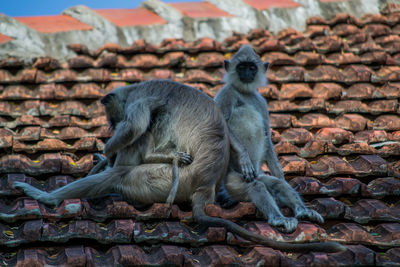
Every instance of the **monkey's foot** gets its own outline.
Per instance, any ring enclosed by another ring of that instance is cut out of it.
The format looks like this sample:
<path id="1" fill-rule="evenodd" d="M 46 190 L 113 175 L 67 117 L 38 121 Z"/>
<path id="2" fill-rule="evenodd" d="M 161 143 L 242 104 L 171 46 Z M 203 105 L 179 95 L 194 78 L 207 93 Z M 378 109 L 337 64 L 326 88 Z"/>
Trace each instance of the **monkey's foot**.
<path id="1" fill-rule="evenodd" d="M 270 219 L 269 217 L 268 222 L 271 226 L 280 227 L 282 227 L 284 232 L 292 232 L 296 230 L 298 224 L 298 220 L 296 218 L 292 217 L 272 217 L 272 219 L 270 215 Z"/>
<path id="2" fill-rule="evenodd" d="M 303 207 L 299 208 L 296 208 L 294 212 L 295 212 L 295 217 L 298 218 L 307 219 L 320 223 L 324 223 L 324 219 L 317 211 Z"/>
<path id="3" fill-rule="evenodd" d="M 192 163 L 193 159 L 191 155 L 185 152 L 174 152 L 174 156 L 180 163 L 185 164 L 187 165 Z"/>

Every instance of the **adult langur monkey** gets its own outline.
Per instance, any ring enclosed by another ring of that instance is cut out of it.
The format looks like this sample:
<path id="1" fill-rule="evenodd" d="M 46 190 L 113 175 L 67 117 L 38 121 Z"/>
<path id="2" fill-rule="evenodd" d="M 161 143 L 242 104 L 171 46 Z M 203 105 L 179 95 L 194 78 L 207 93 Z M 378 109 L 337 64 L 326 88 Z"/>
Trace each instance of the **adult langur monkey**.
<path id="1" fill-rule="evenodd" d="M 270 225 L 283 227 L 286 232 L 294 231 L 298 223 L 297 218 L 307 218 L 323 224 L 324 220 L 319 213 L 306 207 L 299 195 L 285 180 L 283 172 L 275 152 L 271 137 L 268 107 L 265 99 L 257 92 L 257 88 L 267 85 L 266 73 L 269 63 L 264 63 L 249 45 L 245 45 L 235 54 L 231 60 L 226 60 L 224 65 L 227 72 L 225 78 L 226 85 L 219 91 L 215 98 L 216 103 L 221 109 L 228 124 L 230 140 L 232 149 L 235 153 L 231 153 L 231 157 L 228 174 L 225 183 L 226 189 L 231 197 L 237 201 L 252 201 L 268 220 Z M 287 218 L 281 212 L 278 206 L 287 206 L 292 209 L 296 218 Z M 267 163 L 272 176 L 263 173 L 261 167 L 263 160 Z M 249 164 L 243 163 L 250 160 Z M 226 194 L 222 190 L 220 194 Z"/>
<path id="2" fill-rule="evenodd" d="M 165 203 L 172 205 L 174 201 L 179 185 L 179 177 L 178 164 L 190 164 L 193 160 L 191 156 L 184 152 L 180 152 L 172 151 L 176 146 L 170 143 L 169 147 L 164 146 L 162 151 L 155 151 L 156 147 L 155 148 L 154 138 L 150 131 L 146 131 L 136 142 L 123 148 L 113 158 L 106 159 L 101 155 L 96 153 L 95 156 L 100 162 L 94 166 L 88 175 L 94 175 L 104 170 L 105 168 L 115 166 L 130 166 L 131 168 L 141 164 L 158 163 L 172 163 L 172 184 L 171 189 Z M 124 118 L 125 113 L 124 106 L 119 98 L 117 94 L 109 94 L 101 99 L 101 103 L 104 105 L 108 123 L 110 127 L 110 129 L 115 130 L 119 122 L 121 122 Z M 150 98 L 147 100 L 155 103 L 159 100 Z"/>
<path id="3" fill-rule="evenodd" d="M 229 163 L 229 142 L 228 131 L 225 120 L 220 110 L 211 98 L 196 89 L 170 81 L 148 81 L 139 84 L 115 89 L 110 93 L 116 95 L 124 109 L 124 116 L 122 120 L 116 122 L 116 130 L 105 146 L 105 154 L 110 160 L 122 152 L 124 148 L 140 141 L 140 137 L 148 131 L 153 135 L 157 149 L 161 151 L 174 147 L 174 151 L 183 151 L 192 156 L 194 162 L 179 169 L 180 184 L 176 197 L 176 202 L 184 202 L 191 201 L 194 219 L 199 223 L 209 226 L 222 226 L 248 240 L 277 249 L 292 251 L 319 251 L 334 252 L 346 250 L 344 246 L 334 242 L 299 244 L 292 244 L 271 240 L 263 236 L 253 233 L 234 223 L 225 219 L 210 217 L 205 214 L 205 206 L 214 202 L 216 186 L 226 175 L 227 168 Z M 23 190 L 27 194 L 33 198 L 48 204 L 58 204 L 64 199 L 71 198 L 92 197 L 112 193 L 119 193 L 134 203 L 143 204 L 151 204 L 157 202 L 163 202 L 168 196 L 172 181 L 171 172 L 172 164 L 142 164 L 135 167 L 118 165 L 116 160 L 113 167 L 97 174 L 85 177 L 50 193 L 41 191 L 25 183 L 15 182 L 14 186 Z"/>

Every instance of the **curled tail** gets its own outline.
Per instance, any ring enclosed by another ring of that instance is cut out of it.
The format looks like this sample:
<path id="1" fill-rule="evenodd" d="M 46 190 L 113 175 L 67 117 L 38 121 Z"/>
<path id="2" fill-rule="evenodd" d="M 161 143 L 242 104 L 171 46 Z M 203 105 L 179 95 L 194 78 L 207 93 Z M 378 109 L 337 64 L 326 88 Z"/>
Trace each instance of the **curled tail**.
<path id="1" fill-rule="evenodd" d="M 210 226 L 218 226 L 225 227 L 229 231 L 238 235 L 250 241 L 276 249 L 285 251 L 296 252 L 306 252 L 310 251 L 319 252 L 339 252 L 347 250 L 346 247 L 336 242 L 325 242 L 307 243 L 297 244 L 281 242 L 269 239 L 263 236 L 249 231 L 235 223 L 232 222 L 225 219 L 212 217 L 206 215 L 202 215 L 195 218 L 198 223 Z"/>
<path id="2" fill-rule="evenodd" d="M 73 182 L 65 186 L 48 193 L 38 189 L 26 183 L 20 182 L 14 182 L 13 187 L 23 190 L 25 194 L 39 201 L 49 205 L 57 205 L 65 199 L 99 196 L 115 192 L 114 184 L 118 184 L 123 175 L 127 172 L 129 172 L 129 168 L 118 168 L 118 172 L 113 169 L 109 169 L 97 174 L 88 176 Z"/>

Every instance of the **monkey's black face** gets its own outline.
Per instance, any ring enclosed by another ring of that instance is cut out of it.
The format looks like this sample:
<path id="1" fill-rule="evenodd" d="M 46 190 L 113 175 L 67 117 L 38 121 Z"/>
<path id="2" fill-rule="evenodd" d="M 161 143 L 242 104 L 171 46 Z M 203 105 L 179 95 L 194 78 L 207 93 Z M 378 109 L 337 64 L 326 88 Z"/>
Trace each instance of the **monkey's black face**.
<path id="1" fill-rule="evenodd" d="M 252 83 L 255 79 L 258 69 L 258 68 L 256 64 L 252 62 L 240 62 L 236 67 L 236 71 L 238 75 L 241 82 L 246 83 Z"/>

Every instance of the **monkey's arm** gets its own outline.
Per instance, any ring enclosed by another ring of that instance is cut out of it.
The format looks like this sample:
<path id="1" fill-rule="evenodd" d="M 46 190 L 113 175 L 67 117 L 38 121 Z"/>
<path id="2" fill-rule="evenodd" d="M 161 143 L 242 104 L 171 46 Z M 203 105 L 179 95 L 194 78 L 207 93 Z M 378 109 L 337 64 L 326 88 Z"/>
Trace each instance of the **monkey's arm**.
<path id="1" fill-rule="evenodd" d="M 229 133 L 228 133 L 230 141 L 230 146 L 232 150 L 235 154 L 239 162 L 239 166 L 242 174 L 246 182 L 251 182 L 256 178 L 257 174 L 251 161 L 247 150 L 240 141 L 234 134 L 228 124 Z M 229 91 L 225 90 L 226 91 L 221 92 L 216 96 L 215 101 L 220 108 L 224 116 L 226 122 L 228 122 L 231 116 L 232 112 L 232 107 L 234 106 L 234 102 L 236 98 L 233 94 L 229 94 Z"/>
<path id="2" fill-rule="evenodd" d="M 117 126 L 114 134 L 108 141 L 105 146 L 104 152 L 108 159 L 110 159 L 119 151 L 129 145 L 135 142 L 140 136 L 146 132 L 149 125 L 150 124 L 151 114 L 150 106 L 148 104 L 145 100 L 139 100 L 132 103 L 128 105 L 125 112 L 125 116 L 124 120 L 120 122 Z"/>
<path id="3" fill-rule="evenodd" d="M 146 163 L 174 163 L 174 162 L 178 163 L 189 164 L 193 161 L 192 157 L 188 153 L 182 152 L 154 152 L 154 146 L 155 148 L 154 139 L 152 135 L 153 134 L 148 133 L 148 142 L 146 150 L 144 155 L 143 156 L 143 162 Z"/>
<path id="4" fill-rule="evenodd" d="M 261 110 L 263 110 L 264 122 L 264 126 L 266 134 L 266 138 L 265 142 L 266 146 L 266 149 L 264 153 L 264 158 L 272 175 L 279 178 L 284 179 L 284 174 L 280 164 L 277 156 L 274 150 L 274 146 L 271 139 L 271 135 L 270 124 L 268 107 L 265 99 L 260 95 L 259 94 L 258 100 L 259 98 L 259 103 L 263 106 Z"/>
<path id="5" fill-rule="evenodd" d="M 249 156 L 247 150 L 241 143 L 231 130 L 229 130 L 229 134 L 230 146 L 231 148 L 235 153 L 238 159 L 242 174 L 246 182 L 252 182 L 255 178 L 257 175 Z"/>

